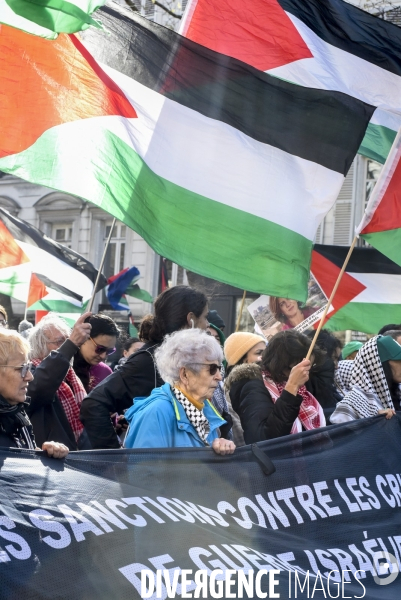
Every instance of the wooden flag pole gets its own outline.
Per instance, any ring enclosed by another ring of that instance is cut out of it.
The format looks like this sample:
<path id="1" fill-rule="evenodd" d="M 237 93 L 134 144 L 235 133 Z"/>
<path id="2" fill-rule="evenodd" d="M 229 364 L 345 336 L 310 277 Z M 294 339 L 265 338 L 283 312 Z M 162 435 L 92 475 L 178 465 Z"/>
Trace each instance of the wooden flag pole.
<path id="1" fill-rule="evenodd" d="M 116 218 L 114 218 L 111 226 L 109 235 L 107 240 L 105 246 L 100 265 L 98 271 L 93 290 L 92 296 L 89 304 L 85 312 L 89 311 L 90 313 L 92 310 L 95 298 L 97 292 L 97 288 L 103 268 L 106 256 L 107 251 L 109 247 L 114 227 L 116 222 Z"/>
<path id="2" fill-rule="evenodd" d="M 246 290 L 244 290 L 240 307 L 236 328 L 235 332 L 238 332 L 243 311 L 246 295 Z"/>
<path id="3" fill-rule="evenodd" d="M 318 327 L 312 340 L 311 345 L 309 349 L 307 354 L 306 359 L 309 360 L 312 353 L 317 340 L 317 338 L 322 328 L 328 311 L 331 305 L 333 299 L 336 293 L 346 268 L 358 238 L 357 234 L 353 240 L 348 252 L 341 270 L 336 281 L 329 299 L 328 300 L 325 310 L 322 316 Z"/>

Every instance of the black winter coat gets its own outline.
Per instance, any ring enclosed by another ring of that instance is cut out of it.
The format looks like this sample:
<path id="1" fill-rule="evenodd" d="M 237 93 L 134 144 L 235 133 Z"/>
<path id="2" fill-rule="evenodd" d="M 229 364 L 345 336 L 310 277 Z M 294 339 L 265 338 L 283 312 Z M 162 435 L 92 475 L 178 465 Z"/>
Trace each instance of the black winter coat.
<path id="1" fill-rule="evenodd" d="M 119 370 L 112 373 L 90 392 L 81 405 L 80 418 L 85 427 L 88 436 L 93 449 L 102 449 L 119 448 L 120 444 L 116 433 L 110 419 L 110 415 L 116 412 L 120 414 L 132 405 L 135 397 L 148 397 L 153 389 L 164 384 L 157 370 L 152 356 L 160 344 L 147 343 L 139 350 L 130 356 L 126 362 L 122 365 Z"/>
<path id="2" fill-rule="evenodd" d="M 28 391 L 31 401 L 27 413 L 32 423 L 36 441 L 40 448 L 45 441 L 53 441 L 65 444 L 72 451 L 77 450 L 78 446 L 74 435 L 61 403 L 57 395 L 57 391 L 66 375 L 70 366 L 70 361 L 79 348 L 67 339 L 57 351 L 53 351 L 34 369 L 34 379 L 29 383 Z"/>
<path id="3" fill-rule="evenodd" d="M 250 444 L 275 438 L 290 434 L 294 422 L 298 415 L 302 400 L 300 395 L 295 396 L 285 390 L 274 404 L 273 400 L 263 382 L 261 370 L 257 363 L 239 365 L 234 368 L 226 380 L 225 385 L 229 392 L 233 409 L 239 415 L 244 434 L 245 443 Z"/>

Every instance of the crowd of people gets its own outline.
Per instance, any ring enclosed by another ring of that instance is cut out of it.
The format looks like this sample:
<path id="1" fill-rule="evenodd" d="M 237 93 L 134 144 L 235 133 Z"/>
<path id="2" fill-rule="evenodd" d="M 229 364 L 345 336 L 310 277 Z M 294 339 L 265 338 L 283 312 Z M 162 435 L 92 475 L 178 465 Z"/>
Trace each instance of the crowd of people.
<path id="1" fill-rule="evenodd" d="M 219 455 L 232 454 L 236 447 L 349 421 L 381 415 L 389 419 L 400 409 L 401 359 L 401 325 L 389 324 L 364 344 L 353 340 L 343 347 L 339 339 L 326 329 L 320 333 L 310 359 L 306 359 L 314 332 L 300 333 L 295 328 L 287 328 L 273 336 L 268 343 L 258 334 L 238 331 L 225 338 L 223 321 L 215 310 L 209 311 L 208 300 L 202 292 L 187 286 L 176 286 L 164 291 L 154 302 L 154 313 L 142 319 L 138 338 L 128 338 L 122 343 L 123 355 L 113 369 L 105 362 L 114 354 L 121 333 L 115 322 L 104 314 L 84 313 L 71 329 L 61 317 L 50 313 L 35 326 L 26 321 L 21 322 L 17 331 L 8 328 L 7 312 L 0 305 L 0 446 L 43 450 L 55 458 L 63 458 L 71 451 L 87 449 L 210 447 Z M 299 310 L 299 304 L 289 307 L 278 300 L 276 310 Z"/>

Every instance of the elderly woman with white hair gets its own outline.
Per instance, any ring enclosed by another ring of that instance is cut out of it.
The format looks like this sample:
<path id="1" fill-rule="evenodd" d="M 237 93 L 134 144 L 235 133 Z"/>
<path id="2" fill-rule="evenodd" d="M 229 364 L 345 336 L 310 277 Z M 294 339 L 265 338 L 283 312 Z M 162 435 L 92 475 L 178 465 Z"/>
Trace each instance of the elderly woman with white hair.
<path id="1" fill-rule="evenodd" d="M 220 371 L 222 365 L 223 355 L 220 345 L 210 336 L 200 329 L 194 328 L 179 331 L 167 336 L 155 355 L 156 364 L 161 376 L 166 383 L 153 391 L 148 398 L 134 398 L 134 405 L 124 414 L 130 426 L 123 445 L 129 448 L 201 447 L 211 446 L 217 454 L 232 454 L 236 448 L 233 442 L 220 437 L 220 429 L 227 423 L 209 401 L 222 378 Z"/>
<path id="2" fill-rule="evenodd" d="M 79 349 L 88 339 L 91 333 L 91 324 L 84 321 L 92 313 L 86 313 L 80 316 L 71 330 L 64 320 L 55 314 L 49 313 L 30 331 L 29 340 L 31 347 L 30 357 L 33 365 L 34 373 L 34 378 L 29 384 L 28 391 L 31 401 L 27 411 L 32 423 L 36 439 L 41 444 L 51 439 L 64 444 L 71 450 L 90 449 L 90 445 L 85 434 L 83 425 L 80 420 L 80 408 L 82 401 L 86 394 L 83 384 L 71 366 L 72 359 Z"/>
<path id="3" fill-rule="evenodd" d="M 34 450 L 38 450 L 30 421 L 25 411 L 28 405 L 27 390 L 29 383 L 33 379 L 31 365 L 28 361 L 29 345 L 25 339 L 14 330 L 0 330 L 0 447 L 14 447 Z M 64 458 L 68 453 L 68 449 L 65 445 L 51 441 L 43 442 L 42 449 L 55 458 Z"/>

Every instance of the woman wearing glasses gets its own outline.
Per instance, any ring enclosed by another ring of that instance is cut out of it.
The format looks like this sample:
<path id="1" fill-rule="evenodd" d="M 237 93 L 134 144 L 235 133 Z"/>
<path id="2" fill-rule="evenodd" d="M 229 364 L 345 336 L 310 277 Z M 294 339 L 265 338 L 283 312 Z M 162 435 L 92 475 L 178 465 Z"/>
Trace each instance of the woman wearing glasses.
<path id="1" fill-rule="evenodd" d="M 130 426 L 123 445 L 130 448 L 199 447 L 212 447 L 217 454 L 230 454 L 234 452 L 235 444 L 221 436 L 221 431 L 227 423 L 212 405 L 210 399 L 222 378 L 220 370 L 222 365 L 223 355 L 220 345 L 210 336 L 200 329 L 186 329 L 169 335 L 154 355 L 159 372 L 166 383 L 153 391 L 148 398 L 134 398 L 134 405 L 124 414 Z"/>
<path id="2" fill-rule="evenodd" d="M 33 377 L 31 370 L 31 365 L 28 361 L 28 355 L 30 348 L 29 344 L 15 331 L 1 330 L 0 335 L 0 447 L 13 447 L 36 450 L 37 449 L 31 423 L 25 411 L 28 385 L 32 381 Z M 42 450 L 46 450 L 48 455 L 58 458 L 64 458 L 68 453 L 68 449 L 64 444 L 48 441 L 42 444 Z"/>
<path id="3" fill-rule="evenodd" d="M 74 370 L 82 382 L 87 394 L 109 375 L 112 373 L 112 369 L 104 362 L 107 358 L 115 352 L 117 340 L 119 336 L 120 331 L 115 322 L 109 316 L 102 314 L 97 314 L 87 318 L 87 322 L 91 325 L 91 332 L 90 336 L 80 347 L 74 358 Z"/>

